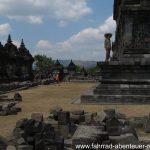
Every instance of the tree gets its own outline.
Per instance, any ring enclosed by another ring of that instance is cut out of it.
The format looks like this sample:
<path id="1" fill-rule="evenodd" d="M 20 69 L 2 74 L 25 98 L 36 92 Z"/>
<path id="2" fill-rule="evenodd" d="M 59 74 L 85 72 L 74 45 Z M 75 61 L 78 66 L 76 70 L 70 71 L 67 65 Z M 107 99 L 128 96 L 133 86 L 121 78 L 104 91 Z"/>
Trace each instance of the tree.
<path id="1" fill-rule="evenodd" d="M 44 55 L 36 55 L 34 56 L 35 62 L 35 71 L 38 72 L 45 72 L 43 73 L 50 71 L 51 68 L 54 63 L 52 59 L 53 58 L 50 58 Z"/>
<path id="2" fill-rule="evenodd" d="M 99 72 L 99 70 L 98 66 L 95 66 L 90 68 L 89 67 L 88 71 L 90 74 L 95 75 L 98 70 Z"/>

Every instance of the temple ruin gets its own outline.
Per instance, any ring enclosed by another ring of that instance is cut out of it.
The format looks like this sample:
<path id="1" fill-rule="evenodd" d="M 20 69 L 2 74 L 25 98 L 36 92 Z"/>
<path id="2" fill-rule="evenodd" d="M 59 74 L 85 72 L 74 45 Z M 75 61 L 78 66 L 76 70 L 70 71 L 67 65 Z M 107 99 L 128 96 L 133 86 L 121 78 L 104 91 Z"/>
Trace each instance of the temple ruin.
<path id="1" fill-rule="evenodd" d="M 33 78 L 32 65 L 34 61 L 33 57 L 32 56 L 25 46 L 23 39 L 22 40 L 19 48 L 17 48 L 17 46 L 13 44 L 12 39 L 11 41 L 11 37 L 9 34 L 7 42 L 4 46 L 0 43 L 0 82 L 7 82 L 25 80 L 29 80 Z"/>
<path id="2" fill-rule="evenodd" d="M 92 92 L 82 96 L 81 99 L 82 102 L 110 103 L 150 103 L 150 44 L 150 20 L 149 16 L 150 14 L 150 0 L 114 0 L 114 10 L 113 17 L 117 24 L 116 31 L 113 54 L 113 59 L 109 62 L 98 62 L 98 66 L 100 67 L 102 77 L 101 82 L 96 88 L 92 94 Z"/>

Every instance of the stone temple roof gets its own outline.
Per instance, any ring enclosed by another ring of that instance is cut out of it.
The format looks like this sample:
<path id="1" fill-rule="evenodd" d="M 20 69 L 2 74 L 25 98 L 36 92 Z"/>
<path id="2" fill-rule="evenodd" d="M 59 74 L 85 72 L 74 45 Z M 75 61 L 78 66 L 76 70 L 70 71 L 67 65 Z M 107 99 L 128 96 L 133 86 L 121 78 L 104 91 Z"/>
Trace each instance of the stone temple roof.
<path id="1" fill-rule="evenodd" d="M 12 43 L 11 36 L 12 35 L 8 35 L 8 39 L 6 44 L 4 46 L 5 53 L 6 52 L 10 55 L 8 56 L 14 57 L 18 56 L 18 51 L 17 46 L 16 46 Z"/>
<path id="2" fill-rule="evenodd" d="M 76 66 L 72 60 L 71 60 L 68 66 L 68 68 L 76 68 Z"/>
<path id="3" fill-rule="evenodd" d="M 32 56 L 29 51 L 28 49 L 27 51 L 27 48 L 25 46 L 23 39 L 22 39 L 20 47 L 18 48 L 19 52 L 19 56 L 25 59 L 25 60 L 34 61 L 33 57 Z"/>
<path id="4" fill-rule="evenodd" d="M 8 38 L 6 44 L 3 46 L 0 42 L 0 48 L 1 50 L 3 47 L 3 52 L 7 54 L 9 58 L 16 59 L 20 59 L 24 61 L 29 61 L 33 62 L 34 60 L 32 56 L 29 51 L 29 50 L 26 49 L 23 39 L 22 38 L 21 44 L 19 48 L 17 48 L 17 46 L 13 44 L 10 33 L 8 36 Z"/>
<path id="5" fill-rule="evenodd" d="M 60 69 L 63 69 L 63 65 L 60 63 L 58 59 L 57 59 L 53 67 L 53 69 L 58 69 L 56 68 Z"/>

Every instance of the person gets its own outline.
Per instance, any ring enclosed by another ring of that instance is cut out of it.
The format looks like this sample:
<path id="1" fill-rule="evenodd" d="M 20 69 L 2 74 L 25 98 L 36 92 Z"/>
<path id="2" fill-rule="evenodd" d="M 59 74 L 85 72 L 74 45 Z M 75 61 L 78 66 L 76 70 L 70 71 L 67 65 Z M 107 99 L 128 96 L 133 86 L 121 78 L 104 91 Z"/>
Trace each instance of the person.
<path id="1" fill-rule="evenodd" d="M 110 37 L 111 39 L 112 35 L 111 33 L 107 33 L 103 36 L 105 36 L 104 47 L 106 51 L 106 57 L 105 61 L 109 61 L 110 57 L 110 53 L 112 46 L 111 47 L 111 42 Z"/>
<path id="2" fill-rule="evenodd" d="M 58 72 L 55 77 L 55 79 L 58 85 L 59 85 L 60 81 L 60 76 Z"/>

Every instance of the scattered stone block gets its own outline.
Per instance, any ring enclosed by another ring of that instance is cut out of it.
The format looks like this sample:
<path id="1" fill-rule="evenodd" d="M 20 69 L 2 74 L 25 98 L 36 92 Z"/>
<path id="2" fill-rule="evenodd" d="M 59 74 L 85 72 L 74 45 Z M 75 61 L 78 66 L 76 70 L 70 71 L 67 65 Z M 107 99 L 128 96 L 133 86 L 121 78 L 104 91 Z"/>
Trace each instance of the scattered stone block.
<path id="1" fill-rule="evenodd" d="M 108 120 L 108 115 L 103 111 L 99 112 L 97 112 L 97 116 L 95 117 L 94 117 L 96 122 L 100 123 L 105 122 L 106 122 L 107 118 Z"/>
<path id="2" fill-rule="evenodd" d="M 4 137 L 0 136 L 0 150 L 5 150 L 7 148 L 8 144 L 8 142 Z"/>
<path id="3" fill-rule="evenodd" d="M 85 116 L 83 115 L 78 115 L 70 114 L 70 122 L 77 124 L 81 124 L 80 123 L 85 121 Z"/>
<path id="4" fill-rule="evenodd" d="M 58 112 L 58 124 L 61 125 L 65 125 L 69 123 L 70 123 L 70 112 L 66 111 L 64 111 L 60 112 L 62 111 Z"/>
<path id="5" fill-rule="evenodd" d="M 58 112 L 60 112 L 64 110 L 60 107 L 56 106 L 54 107 L 50 110 L 50 114 L 53 114 L 54 119 L 57 120 L 58 120 Z"/>
<path id="6" fill-rule="evenodd" d="M 70 131 L 70 124 L 66 125 L 59 125 L 59 131 L 61 136 L 65 138 L 68 138 Z"/>
<path id="7" fill-rule="evenodd" d="M 144 125 L 144 132 L 146 133 L 150 133 L 150 122 L 148 120 Z"/>
<path id="8" fill-rule="evenodd" d="M 41 113 L 32 113 L 31 118 L 32 119 L 38 122 L 43 122 L 43 114 Z"/>
<path id="9" fill-rule="evenodd" d="M 116 114 L 115 109 L 105 109 L 104 111 L 109 118 L 114 118 Z"/>
<path id="10" fill-rule="evenodd" d="M 126 134 L 118 136 L 109 136 L 109 138 L 112 144 L 120 144 L 125 145 L 129 144 L 140 145 L 141 143 L 140 142 L 133 134 L 129 133 L 127 134 Z"/>
<path id="11" fill-rule="evenodd" d="M 25 145 L 19 145 L 17 149 L 18 150 L 33 150 L 33 146 Z"/>
<path id="12" fill-rule="evenodd" d="M 14 96 L 14 100 L 17 101 L 22 101 L 22 97 L 19 93 L 15 93 Z"/>
<path id="13" fill-rule="evenodd" d="M 22 137 L 18 139 L 17 142 L 18 145 L 26 145 L 26 143 L 24 139 L 24 137 L 23 139 Z"/>
<path id="14" fill-rule="evenodd" d="M 79 126 L 75 132 L 73 136 L 72 141 L 73 149 L 75 150 L 76 145 L 81 144 L 86 144 L 99 143 L 100 141 L 99 142 L 100 135 L 102 131 L 101 130 L 98 126 L 85 126 L 81 125 L 83 126 Z"/>
<path id="15" fill-rule="evenodd" d="M 73 114 L 74 115 L 84 115 L 84 110 L 75 110 L 70 112 Z"/>
<path id="16" fill-rule="evenodd" d="M 138 139 L 138 137 L 136 131 L 133 127 L 129 126 L 124 126 L 126 127 L 122 128 L 122 134 L 126 134 L 131 133 Z"/>
<path id="17" fill-rule="evenodd" d="M 15 146 L 9 145 L 6 150 L 17 150 Z"/>
<path id="18" fill-rule="evenodd" d="M 115 115 L 116 118 L 119 119 L 126 119 L 126 115 L 124 113 L 116 112 Z"/>
<path id="19" fill-rule="evenodd" d="M 70 147 L 71 149 L 72 145 L 72 139 L 65 139 L 64 142 L 64 146 L 66 147 Z"/>
<path id="20" fill-rule="evenodd" d="M 110 136 L 117 136 L 121 135 L 122 131 L 123 125 L 119 120 L 115 118 L 112 118 L 106 121 L 106 130 Z"/>
<path id="21" fill-rule="evenodd" d="M 85 115 L 85 123 L 89 124 L 91 121 L 93 115 L 91 114 L 93 113 L 85 113 L 84 117 Z"/>

